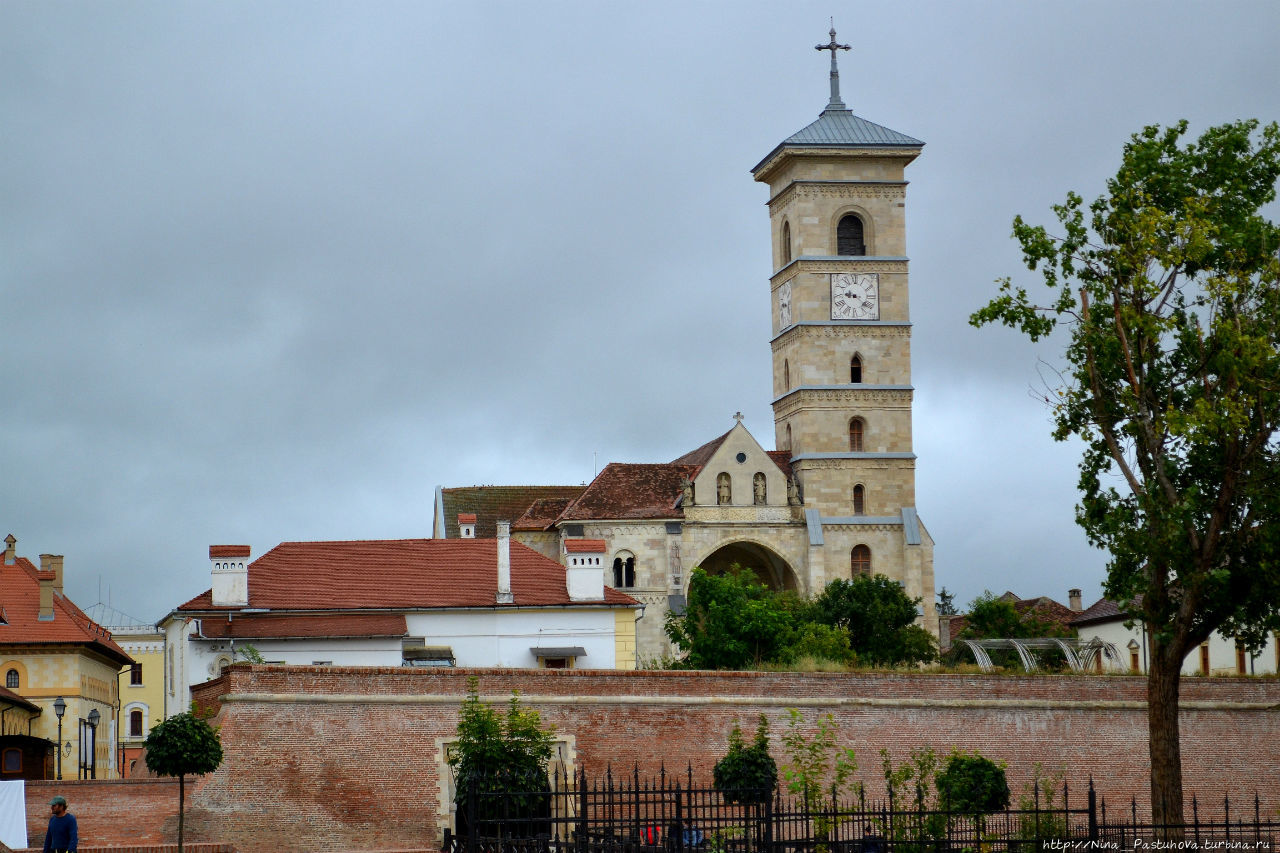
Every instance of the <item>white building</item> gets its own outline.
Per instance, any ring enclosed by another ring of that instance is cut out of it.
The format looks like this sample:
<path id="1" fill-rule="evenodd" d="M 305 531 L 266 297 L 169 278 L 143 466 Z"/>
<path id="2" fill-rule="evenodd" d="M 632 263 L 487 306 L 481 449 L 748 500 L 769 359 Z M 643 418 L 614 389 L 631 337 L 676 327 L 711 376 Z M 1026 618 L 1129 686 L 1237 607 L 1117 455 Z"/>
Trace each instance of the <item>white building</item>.
<path id="1" fill-rule="evenodd" d="M 604 585 L 603 543 L 581 542 L 577 561 L 567 567 L 509 539 L 509 525 L 500 522 L 494 539 L 284 542 L 250 563 L 248 546 L 210 546 L 212 589 L 176 608 L 159 623 L 166 636 L 166 714 L 188 709 L 191 687 L 217 676 L 230 662 L 255 659 L 278 664 L 349 666 L 465 666 L 476 667 L 633 669 L 636 664 L 635 623 L 644 610 L 638 601 Z"/>
<path id="2" fill-rule="evenodd" d="M 1132 672 L 1147 672 L 1150 650 L 1149 638 L 1141 620 L 1134 620 L 1131 627 L 1126 627 L 1127 618 L 1116 602 L 1102 598 L 1070 622 L 1081 642 L 1097 639 L 1114 644 Z M 1209 639 L 1185 658 L 1182 669 L 1182 675 L 1254 675 L 1273 674 L 1280 670 L 1280 647 L 1274 634 L 1269 637 L 1266 646 L 1259 652 L 1250 654 L 1233 639 L 1215 631 Z"/>

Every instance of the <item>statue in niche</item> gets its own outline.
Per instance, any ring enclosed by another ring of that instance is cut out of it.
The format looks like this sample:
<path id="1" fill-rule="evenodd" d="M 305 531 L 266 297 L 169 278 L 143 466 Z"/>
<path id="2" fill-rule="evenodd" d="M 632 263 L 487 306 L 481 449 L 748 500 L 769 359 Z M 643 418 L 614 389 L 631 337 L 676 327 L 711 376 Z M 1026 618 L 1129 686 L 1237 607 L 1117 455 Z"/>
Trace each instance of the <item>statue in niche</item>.
<path id="1" fill-rule="evenodd" d="M 719 505 L 728 505 L 732 503 L 732 494 L 731 479 L 727 473 L 720 473 L 717 478 L 717 501 Z"/>
<path id="2" fill-rule="evenodd" d="M 802 505 L 802 497 L 800 491 L 798 479 L 793 474 L 788 480 L 788 504 L 792 506 L 798 506 Z"/>
<path id="3" fill-rule="evenodd" d="M 753 500 L 755 505 L 765 505 L 767 501 L 766 480 L 764 473 L 756 473 L 753 478 Z"/>
<path id="4" fill-rule="evenodd" d="M 683 477 L 681 485 L 682 485 L 683 497 L 682 502 L 683 506 L 693 506 L 695 502 L 694 495 L 694 484 L 692 480 L 687 477 Z"/>

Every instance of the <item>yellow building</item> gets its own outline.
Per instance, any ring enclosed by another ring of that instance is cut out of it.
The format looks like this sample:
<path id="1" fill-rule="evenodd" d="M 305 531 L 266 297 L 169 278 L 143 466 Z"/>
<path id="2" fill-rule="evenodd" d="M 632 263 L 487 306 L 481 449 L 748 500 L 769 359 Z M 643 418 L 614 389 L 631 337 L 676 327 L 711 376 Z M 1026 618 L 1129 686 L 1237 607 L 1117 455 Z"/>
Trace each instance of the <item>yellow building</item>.
<path id="1" fill-rule="evenodd" d="M 41 554 L 39 567 L 16 553 L 16 538 L 8 535 L 0 570 L 0 666 L 4 688 L 23 702 L 11 702 L 4 709 L 0 737 L 0 779 L 114 778 L 113 761 L 120 694 L 118 676 L 121 669 L 134 663 L 106 629 L 97 624 L 63 594 L 63 556 Z"/>
<path id="2" fill-rule="evenodd" d="M 164 632 L 153 624 L 144 622 L 99 602 L 86 610 L 91 620 L 107 628 L 116 642 L 135 662 L 118 672 L 119 690 L 117 745 L 113 763 L 122 779 L 147 773 L 142 763 L 143 742 L 153 727 L 164 719 Z"/>

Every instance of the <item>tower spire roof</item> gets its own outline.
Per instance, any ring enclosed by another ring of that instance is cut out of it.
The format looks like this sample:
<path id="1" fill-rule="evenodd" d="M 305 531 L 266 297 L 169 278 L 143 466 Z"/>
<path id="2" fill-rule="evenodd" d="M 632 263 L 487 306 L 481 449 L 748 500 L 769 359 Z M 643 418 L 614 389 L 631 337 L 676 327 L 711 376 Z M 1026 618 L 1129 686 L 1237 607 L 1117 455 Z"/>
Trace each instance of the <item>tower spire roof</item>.
<path id="1" fill-rule="evenodd" d="M 851 50 L 851 46 L 847 44 L 841 44 L 837 42 L 833 19 L 831 19 L 831 28 L 829 32 L 829 43 L 816 45 L 815 50 L 829 50 L 831 54 L 830 81 L 830 99 L 825 110 L 839 110 L 843 111 L 848 109 L 840 97 L 839 76 L 837 61 L 837 50 Z"/>

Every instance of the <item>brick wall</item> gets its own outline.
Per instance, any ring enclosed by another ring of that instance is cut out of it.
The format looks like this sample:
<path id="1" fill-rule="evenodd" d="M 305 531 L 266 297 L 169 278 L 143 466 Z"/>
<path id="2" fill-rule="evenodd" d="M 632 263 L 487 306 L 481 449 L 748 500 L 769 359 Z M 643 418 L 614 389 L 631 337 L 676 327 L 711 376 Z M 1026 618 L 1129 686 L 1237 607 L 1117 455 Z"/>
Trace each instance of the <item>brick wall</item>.
<path id="1" fill-rule="evenodd" d="M 856 748 L 870 794 L 882 791 L 879 750 L 887 747 L 899 762 L 915 747 L 975 749 L 1007 764 L 1015 795 L 1025 786 L 1035 763 L 1063 770 L 1081 800 L 1090 775 L 1113 806 L 1147 798 L 1145 681 L 1133 677 L 867 674 L 673 673 L 581 671 L 355 669 L 239 665 L 196 691 L 198 703 L 217 710 L 226 758 L 224 766 L 189 790 L 191 841 L 231 841 L 239 851 L 365 850 L 430 847 L 438 837 L 442 792 L 441 744 L 454 736 L 459 705 L 474 674 L 485 697 L 503 703 L 514 688 L 571 742 L 575 763 L 593 773 L 639 764 L 643 773 L 692 765 L 695 777 L 708 779 L 735 716 L 750 730 L 759 712 L 771 719 L 775 757 L 789 708 L 798 708 L 810 726 L 819 714 L 832 713 L 844 741 Z M 1280 680 L 1196 678 L 1183 681 L 1183 752 L 1187 791 L 1217 805 L 1225 792 L 1244 803 L 1256 790 L 1269 814 L 1280 805 L 1280 711 Z M 161 790 L 154 781 L 134 807 L 134 789 L 120 787 L 116 808 L 141 823 L 176 809 L 176 791 L 165 803 L 148 799 Z"/>
<path id="2" fill-rule="evenodd" d="M 32 848 L 42 848 L 50 813 L 49 801 L 57 794 L 67 798 L 69 812 L 76 815 L 81 847 L 161 844 L 176 839 L 176 819 L 179 793 L 177 779 L 139 779 L 88 781 L 27 781 L 25 785 L 28 843 Z M 167 838 L 164 831 L 172 825 L 173 837 Z M 187 789 L 189 795 L 193 786 L 189 779 Z"/>

